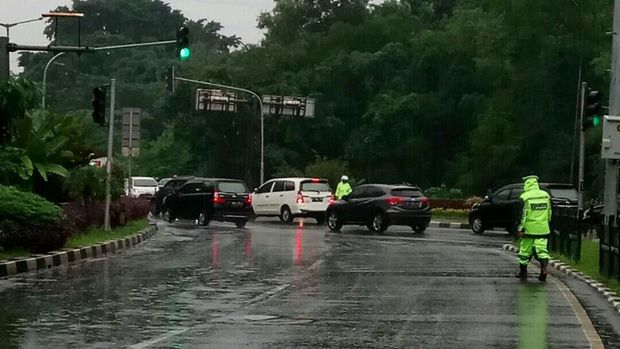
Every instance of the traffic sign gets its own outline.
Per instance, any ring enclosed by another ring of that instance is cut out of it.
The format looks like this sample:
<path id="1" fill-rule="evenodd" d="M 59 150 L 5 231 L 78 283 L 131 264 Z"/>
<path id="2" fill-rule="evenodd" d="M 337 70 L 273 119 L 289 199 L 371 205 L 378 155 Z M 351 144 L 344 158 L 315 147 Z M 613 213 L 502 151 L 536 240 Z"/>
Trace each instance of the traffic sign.
<path id="1" fill-rule="evenodd" d="M 620 116 L 615 116 L 605 115 L 603 119 L 602 142 L 602 159 L 620 159 Z"/>
<path id="2" fill-rule="evenodd" d="M 135 157 L 139 156 L 140 150 L 140 137 L 141 109 L 137 108 L 122 108 L 122 156 L 128 156 Z"/>
<path id="3" fill-rule="evenodd" d="M 308 97 L 285 96 L 271 95 L 265 95 L 262 97 L 263 107 L 263 113 L 265 114 L 277 116 L 289 116 L 310 118 L 314 118 L 315 100 L 316 99 Z"/>
<path id="4" fill-rule="evenodd" d="M 196 89 L 196 103 L 195 107 L 197 111 L 212 111 L 235 112 L 237 111 L 237 103 L 241 102 L 245 103 L 248 101 L 237 99 L 237 92 L 225 91 L 217 89 Z"/>

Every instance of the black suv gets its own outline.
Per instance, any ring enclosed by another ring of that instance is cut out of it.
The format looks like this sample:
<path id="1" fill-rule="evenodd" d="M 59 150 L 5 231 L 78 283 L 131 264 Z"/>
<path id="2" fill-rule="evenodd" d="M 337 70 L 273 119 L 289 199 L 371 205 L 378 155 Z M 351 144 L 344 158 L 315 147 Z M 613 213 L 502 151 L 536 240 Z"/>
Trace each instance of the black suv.
<path id="1" fill-rule="evenodd" d="M 431 210 L 428 199 L 423 194 L 419 188 L 410 186 L 393 185 L 369 184 L 360 186 L 342 199 L 331 203 L 326 212 L 329 230 L 338 231 L 345 224 L 352 224 L 365 225 L 373 232 L 382 233 L 391 225 L 408 225 L 416 232 L 421 233 L 428 227 L 431 217 Z"/>
<path id="2" fill-rule="evenodd" d="M 504 186 L 493 193 L 486 196 L 482 202 L 473 205 L 469 214 L 469 221 L 474 233 L 481 234 L 486 230 L 494 228 L 504 228 L 511 234 L 515 234 L 518 226 L 518 220 L 521 214 L 520 196 L 523 191 L 523 183 L 517 183 Z M 540 183 L 539 188 L 549 193 L 551 197 L 553 207 L 568 206 L 573 207 L 577 205 L 577 190 L 572 184 L 548 183 Z"/>
<path id="3" fill-rule="evenodd" d="M 208 225 L 211 220 L 233 222 L 240 228 L 244 227 L 252 213 L 251 196 L 245 183 L 239 180 L 229 179 L 196 178 L 188 181 L 176 191 L 171 193 L 163 199 L 162 210 L 164 220 L 171 223 L 178 218 L 198 220 L 200 225 Z"/>
<path id="4" fill-rule="evenodd" d="M 168 179 L 164 186 L 159 189 L 151 199 L 151 206 L 150 210 L 153 215 L 157 215 L 161 213 L 162 203 L 165 197 L 176 191 L 184 184 L 189 180 L 195 178 L 191 176 L 180 176 Z"/>

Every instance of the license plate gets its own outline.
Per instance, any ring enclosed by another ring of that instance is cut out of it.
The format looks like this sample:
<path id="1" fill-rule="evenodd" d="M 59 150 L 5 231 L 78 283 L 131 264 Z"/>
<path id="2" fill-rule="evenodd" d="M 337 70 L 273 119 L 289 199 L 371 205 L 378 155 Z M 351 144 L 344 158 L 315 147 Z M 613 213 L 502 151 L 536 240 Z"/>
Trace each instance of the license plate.
<path id="1" fill-rule="evenodd" d="M 420 207 L 420 203 L 418 202 L 407 202 L 405 206 L 405 207 L 412 208 L 418 208 Z"/>
<path id="2" fill-rule="evenodd" d="M 238 207 L 242 206 L 242 203 L 237 201 L 234 201 L 229 204 L 232 204 L 230 205 L 234 207 Z"/>
<path id="3" fill-rule="evenodd" d="M 323 200 L 323 198 L 312 198 L 312 202 L 322 202 Z"/>

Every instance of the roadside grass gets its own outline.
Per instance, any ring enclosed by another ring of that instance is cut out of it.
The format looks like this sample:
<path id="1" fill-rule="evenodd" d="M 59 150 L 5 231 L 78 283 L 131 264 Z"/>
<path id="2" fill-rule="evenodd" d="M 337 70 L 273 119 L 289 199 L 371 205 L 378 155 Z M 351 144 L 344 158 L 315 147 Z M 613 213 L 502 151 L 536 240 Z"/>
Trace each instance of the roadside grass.
<path id="1" fill-rule="evenodd" d="M 432 220 L 437 220 L 454 222 L 463 223 L 468 223 L 468 213 L 456 212 L 443 211 L 437 210 L 433 210 L 432 213 Z"/>
<path id="2" fill-rule="evenodd" d="M 105 241 L 117 239 L 135 234 L 146 227 L 148 223 L 148 219 L 140 219 L 129 222 L 125 226 L 116 228 L 110 232 L 106 232 L 101 228 L 93 228 L 84 233 L 72 237 L 65 243 L 64 248 L 76 248 L 84 246 L 93 245 Z M 0 251 L 0 260 L 22 257 L 27 257 L 31 255 L 30 251 L 19 249 Z"/>
<path id="3" fill-rule="evenodd" d="M 610 289 L 620 295 L 620 280 L 609 278 L 599 273 L 599 242 L 594 240 L 582 239 L 581 259 L 578 263 L 566 256 L 558 254 L 551 254 L 553 259 L 557 259 L 575 268 L 579 271 L 582 272 L 592 278 L 607 285 Z"/>
<path id="4" fill-rule="evenodd" d="M 21 249 L 16 249 L 12 250 L 0 251 L 0 260 L 6 260 L 19 257 L 28 256 L 31 254 L 29 251 Z"/>
<path id="5" fill-rule="evenodd" d="M 71 237 L 67 242 L 64 247 L 69 248 L 76 248 L 96 244 L 105 241 L 112 240 L 132 235 L 146 227 L 148 223 L 147 219 L 138 219 L 140 220 L 135 220 L 128 223 L 124 226 L 113 229 L 111 232 L 107 232 L 102 228 L 94 228 L 85 233 Z"/>

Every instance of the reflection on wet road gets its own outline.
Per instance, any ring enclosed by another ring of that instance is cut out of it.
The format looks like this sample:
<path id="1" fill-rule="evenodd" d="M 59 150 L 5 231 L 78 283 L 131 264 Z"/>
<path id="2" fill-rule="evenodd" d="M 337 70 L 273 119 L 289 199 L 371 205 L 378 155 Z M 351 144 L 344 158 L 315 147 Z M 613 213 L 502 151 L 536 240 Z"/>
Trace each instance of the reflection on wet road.
<path id="1" fill-rule="evenodd" d="M 0 347 L 45 348 L 63 347 L 128 348 L 265 348 L 422 347 L 443 348 L 484 347 L 509 348 L 568 347 L 581 348 L 589 346 L 579 321 L 555 283 L 522 285 L 513 277 L 516 261 L 496 248 L 508 239 L 504 234 L 480 237 L 464 231 L 430 229 L 427 234 L 417 236 L 396 229 L 385 237 L 372 236 L 352 228 L 341 234 L 327 233 L 325 227 L 312 224 L 290 225 L 265 222 L 248 225 L 247 230 L 225 225 L 197 229 L 193 224 L 160 224 L 160 232 L 143 245 L 107 258 L 0 281 Z"/>

